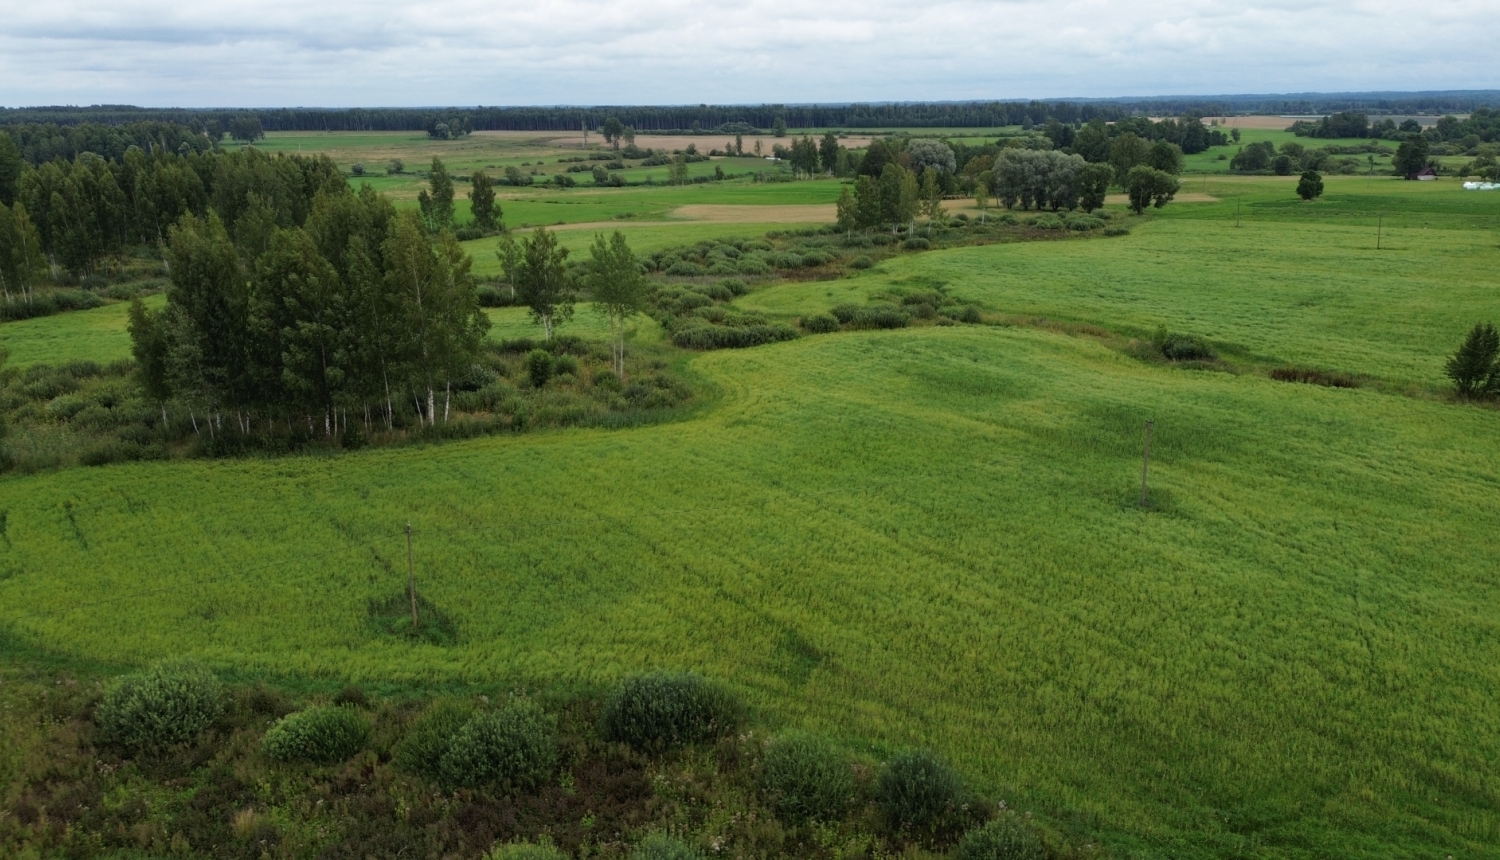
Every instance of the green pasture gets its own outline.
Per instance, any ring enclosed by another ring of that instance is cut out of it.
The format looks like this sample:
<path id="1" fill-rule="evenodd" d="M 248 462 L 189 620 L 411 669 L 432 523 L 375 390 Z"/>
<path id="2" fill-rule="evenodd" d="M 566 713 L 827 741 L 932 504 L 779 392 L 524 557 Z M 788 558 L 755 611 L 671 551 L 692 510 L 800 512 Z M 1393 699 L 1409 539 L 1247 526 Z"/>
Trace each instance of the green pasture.
<path id="1" fill-rule="evenodd" d="M 19 321 L 0 323 L 0 342 L 10 353 L 8 364 L 15 366 L 26 366 L 34 364 L 60 364 L 75 360 L 87 360 L 103 364 L 130 356 L 130 340 L 127 329 L 129 304 L 125 302 L 117 302 L 92 309 Z M 157 294 L 144 299 L 147 307 L 158 307 L 165 302 L 165 294 Z"/>
<path id="2" fill-rule="evenodd" d="M 872 754 L 923 744 L 948 755 L 977 786 L 1082 845 L 1136 858 L 1500 858 L 1500 495 L 1500 409 L 1453 402 L 1443 392 L 1442 364 L 1476 320 L 1500 320 L 1500 195 L 1462 192 L 1457 183 L 1332 176 L 1320 201 L 1296 199 L 1295 178 L 1200 175 L 1185 179 L 1182 200 L 1128 223 L 1129 236 L 1076 236 L 898 255 L 850 278 L 765 285 L 735 303 L 782 320 L 908 290 L 940 289 L 978 304 L 1001 323 L 810 336 L 773 346 L 683 356 L 699 405 L 679 422 L 623 430 L 575 429 L 327 455 L 124 464 L 0 478 L 0 648 L 120 666 L 190 655 L 238 677 L 365 683 L 381 689 L 558 685 L 598 688 L 630 672 L 691 667 L 738 687 L 766 726 L 801 726 Z M 557 232 L 574 252 L 618 226 L 639 252 L 711 238 L 759 236 L 779 225 L 672 220 L 674 209 L 697 203 L 781 206 L 833 202 L 837 181 L 611 189 L 516 189 L 501 200 L 507 223 L 599 224 Z M 1229 357 L 1355 373 L 1377 383 L 1348 391 L 1137 361 L 1097 337 L 1060 334 L 1048 323 L 1083 323 L 1139 338 L 1158 328 L 1201 336 Z M 14 364 L 126 357 L 125 304 L 0 326 Z M 458 624 L 459 644 L 441 648 L 383 639 L 364 622 L 369 601 L 401 593 L 405 522 L 414 524 L 419 589 Z M 523 308 L 490 309 L 493 338 L 537 337 Z M 1142 427 L 1154 420 L 1149 510 L 1139 508 Z M 562 332 L 603 338 L 605 322 L 583 304 Z M 497 273 L 493 238 L 466 243 L 479 274 Z M 630 336 L 656 342 L 660 327 L 641 317 Z"/>
<path id="3" fill-rule="evenodd" d="M 1500 686 L 1499 592 L 1492 574 L 1500 527 L 1498 413 L 1366 391 L 1340 391 L 1144 365 L 1090 342 L 1031 330 L 969 327 L 813 337 L 771 348 L 701 355 L 692 368 L 716 402 L 693 421 L 626 432 L 569 431 L 323 458 L 178 462 L 85 469 L 0 481 L 8 531 L 0 555 L 0 621 L 27 643 L 83 658 L 135 663 L 188 654 L 237 673 L 347 678 L 382 684 L 601 683 L 655 665 L 691 667 L 734 682 L 770 720 L 829 733 L 860 749 L 933 744 L 985 790 L 1119 848 L 1176 856 L 1396 857 L 1436 849 L 1469 857 L 1496 856 L 1500 717 L 1487 694 Z M 363 622 L 367 601 L 400 591 L 401 523 L 414 522 L 420 587 L 458 622 L 462 643 L 447 649 L 377 639 Z M 1141 422 L 1155 419 L 1153 513 L 1136 509 Z"/>

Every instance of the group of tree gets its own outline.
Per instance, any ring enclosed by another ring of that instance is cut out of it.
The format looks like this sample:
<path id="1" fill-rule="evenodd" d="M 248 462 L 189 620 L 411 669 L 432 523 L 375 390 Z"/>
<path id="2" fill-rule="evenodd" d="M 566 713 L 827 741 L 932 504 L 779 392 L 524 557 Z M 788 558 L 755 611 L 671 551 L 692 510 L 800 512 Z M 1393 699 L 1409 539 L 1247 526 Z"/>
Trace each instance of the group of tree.
<path id="1" fill-rule="evenodd" d="M 1425 128 L 1415 119 L 1408 118 L 1398 124 L 1393 118 L 1387 117 L 1372 121 L 1365 113 L 1351 110 L 1335 113 L 1316 121 L 1297 121 L 1288 129 L 1297 135 L 1318 138 L 1375 138 L 1391 140 L 1404 140 L 1414 135 L 1420 135 L 1430 144 L 1449 142 L 1460 142 L 1472 137 L 1472 144 L 1500 141 L 1500 109 L 1489 107 L 1479 107 L 1463 119 L 1450 115 L 1441 116 L 1433 126 Z"/>
<path id="2" fill-rule="evenodd" d="M 450 233 L 431 234 L 415 211 L 400 212 L 367 186 L 357 193 L 342 185 L 320 188 L 302 222 L 284 226 L 271 222 L 266 233 L 246 243 L 239 228 L 246 218 L 259 225 L 261 214 L 242 212 L 233 233 L 219 211 L 187 215 L 169 229 L 167 254 L 171 275 L 165 307 L 152 312 L 137 300 L 130 309 L 130 334 L 145 393 L 160 403 L 165 421 L 170 403 L 186 411 L 196 431 L 211 436 L 222 434 L 227 415 L 242 434 L 279 423 L 332 437 L 348 432 L 350 412 L 368 429 L 375 422 L 393 423 L 396 398 L 408 398 L 426 424 L 447 418 L 451 381 L 469 372 L 489 322 L 479 307 L 470 260 Z"/>
<path id="3" fill-rule="evenodd" d="M 1102 207 L 1107 190 L 1114 177 L 1114 171 L 1109 165 L 1090 163 L 1078 155 L 1052 150 L 1043 151 L 1007 149 L 999 152 L 992 163 L 990 188 L 998 201 L 1007 208 L 1069 210 L 1081 207 L 1088 212 Z"/>
<path id="4" fill-rule="evenodd" d="M 444 140 L 461 138 L 471 134 L 472 126 L 469 116 L 461 115 L 443 116 L 439 115 L 431 115 L 425 120 L 424 129 L 431 139 Z"/>
<path id="5" fill-rule="evenodd" d="M 910 224 L 919 214 L 933 219 L 941 215 L 941 194 L 936 192 L 935 177 L 929 176 L 924 188 L 916 173 L 897 163 L 886 163 L 879 178 L 867 175 L 857 177 L 851 194 L 849 185 L 844 186 L 836 206 L 838 228 L 848 231 L 888 227 L 894 232 L 901 225 Z"/>
<path id="6" fill-rule="evenodd" d="M 1310 148 L 1297 141 L 1284 142 L 1279 148 L 1271 141 L 1259 141 L 1245 145 L 1230 160 L 1230 170 L 1242 173 L 1271 173 L 1288 177 L 1305 171 L 1332 172 L 1350 174 L 1360 172 L 1367 165 L 1373 172 L 1374 156 L 1378 153 L 1389 153 L 1389 149 L 1373 144 L 1351 147 L 1327 146 L 1319 148 Z M 1348 157 L 1349 152 L 1365 153 L 1366 159 L 1363 166 L 1358 158 Z M 1420 157 L 1425 164 L 1426 154 L 1425 148 Z"/>
<path id="7" fill-rule="evenodd" d="M 1212 146 L 1224 146 L 1237 139 L 1237 129 L 1228 133 L 1217 127 L 1204 126 L 1201 117 L 1189 115 L 1177 119 L 1169 118 L 1157 121 L 1141 116 L 1125 118 L 1110 124 L 1100 117 L 1076 128 L 1056 121 L 1048 121 L 1042 132 L 1057 147 L 1080 155 L 1090 162 L 1106 162 L 1115 139 L 1129 134 L 1149 143 L 1162 142 L 1174 145 L 1181 153 L 1192 154 L 1204 152 Z"/>
<path id="8" fill-rule="evenodd" d="M 54 159 L 35 168 L 26 165 L 15 182 L 12 219 L 19 223 L 22 215 L 34 225 L 46 259 L 77 276 L 89 274 L 140 245 L 157 245 L 167 238 L 168 228 L 187 214 L 203 217 L 213 210 L 232 231 L 236 241 L 247 246 L 262 245 L 274 227 L 299 225 L 310 213 L 312 200 L 320 191 L 347 186 L 336 165 L 325 156 L 268 155 L 257 150 L 174 153 L 161 148 L 149 152 L 133 146 L 113 161 L 85 151 L 72 160 Z M 0 257 L 9 252 L 0 245 Z"/>

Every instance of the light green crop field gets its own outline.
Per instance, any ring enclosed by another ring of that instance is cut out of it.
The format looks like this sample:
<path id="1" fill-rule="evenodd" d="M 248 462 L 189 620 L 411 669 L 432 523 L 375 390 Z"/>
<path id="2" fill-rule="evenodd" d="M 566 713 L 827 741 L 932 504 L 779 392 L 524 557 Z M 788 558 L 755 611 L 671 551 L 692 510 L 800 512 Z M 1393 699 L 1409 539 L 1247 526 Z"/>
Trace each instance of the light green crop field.
<path id="1" fill-rule="evenodd" d="M 700 404 L 678 422 L 621 430 L 575 429 L 324 456 L 136 463 L 0 478 L 0 652 L 39 649 L 120 666 L 187 654 L 240 677 L 353 679 L 385 687 L 502 683 L 599 685 L 651 667 L 693 668 L 739 687 L 768 724 L 802 726 L 867 751 L 928 744 L 950 757 L 977 786 L 1068 836 L 1126 858 L 1500 858 L 1500 410 L 1445 398 L 1440 365 L 1475 321 L 1500 319 L 1500 195 L 1464 193 L 1454 183 L 1330 177 L 1324 200 L 1303 204 L 1286 178 L 1209 177 L 1183 190 L 1208 200 L 1169 204 L 1119 237 L 1078 237 L 899 255 L 853 278 L 768 285 L 735 302 L 786 319 L 898 289 L 945 289 L 1019 323 L 840 333 L 685 358 Z M 1158 327 L 1203 336 L 1228 353 L 1370 376 L 1386 384 L 1347 391 L 1139 362 L 1102 341 L 1023 324 L 1038 317 L 1141 335 Z M 124 355 L 123 305 L 0 327 L 17 363 Z M 418 587 L 458 623 L 459 644 L 444 648 L 382 639 L 364 624 L 368 601 L 401 592 L 404 522 L 415 525 Z M 620 189 L 621 206 L 740 203 L 775 193 L 783 205 L 825 201 L 835 182 L 721 187 L 722 197 L 689 198 L 698 189 Z M 638 248 L 762 232 L 766 225 L 619 221 Z M 493 337 L 536 336 L 521 309 L 495 309 Z M 1142 427 L 1153 419 L 1150 511 L 1139 509 Z M 604 323 L 582 305 L 570 332 L 601 337 Z M 482 272 L 495 240 L 468 243 Z M 587 228 L 558 232 L 575 249 L 593 238 Z M 634 337 L 660 339 L 656 324 L 639 321 Z"/>

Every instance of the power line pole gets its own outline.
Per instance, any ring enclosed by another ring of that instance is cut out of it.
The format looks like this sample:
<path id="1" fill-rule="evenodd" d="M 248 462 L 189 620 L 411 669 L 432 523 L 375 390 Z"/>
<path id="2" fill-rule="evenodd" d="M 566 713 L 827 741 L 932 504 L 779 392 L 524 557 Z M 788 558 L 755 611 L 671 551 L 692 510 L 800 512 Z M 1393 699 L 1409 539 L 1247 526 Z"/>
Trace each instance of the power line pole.
<path id="1" fill-rule="evenodd" d="M 408 562 L 408 574 L 409 578 L 408 586 L 413 634 L 417 631 L 419 624 L 417 597 L 415 586 L 412 541 L 412 527 L 409 521 L 405 528 Z"/>
<path id="2" fill-rule="evenodd" d="M 1240 228 L 1240 197 L 1236 195 L 1236 228 Z"/>
<path id="3" fill-rule="evenodd" d="M 1383 226 L 1383 212 L 1378 215 L 1377 234 L 1377 250 L 1381 249 Z"/>
<path id="4" fill-rule="evenodd" d="M 1140 501 L 1140 506 L 1144 509 L 1148 504 L 1148 475 L 1150 446 L 1152 431 L 1154 423 L 1151 419 L 1145 421 L 1144 436 L 1143 461 Z"/>

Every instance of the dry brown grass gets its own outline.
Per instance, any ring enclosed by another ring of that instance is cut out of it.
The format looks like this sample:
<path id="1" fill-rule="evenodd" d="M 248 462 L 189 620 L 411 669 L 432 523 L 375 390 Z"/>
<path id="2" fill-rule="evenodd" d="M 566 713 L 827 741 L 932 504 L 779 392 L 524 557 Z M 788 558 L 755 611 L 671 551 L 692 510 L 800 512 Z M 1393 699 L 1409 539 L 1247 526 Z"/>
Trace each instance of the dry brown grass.
<path id="1" fill-rule="evenodd" d="M 470 137 L 498 139 L 521 145 L 533 145 L 572 149 L 584 149 L 582 132 L 476 131 Z M 734 135 L 706 133 L 701 135 L 671 135 L 637 134 L 636 146 L 643 148 L 675 150 L 684 149 L 691 144 L 696 145 L 699 151 L 706 153 L 714 149 L 722 149 L 733 141 Z M 743 147 L 747 155 L 753 154 L 756 141 L 761 141 L 763 154 L 770 154 L 775 143 L 788 146 L 792 137 L 776 138 L 768 134 L 756 136 L 742 136 Z M 872 138 L 868 135 L 852 135 L 839 141 L 848 149 L 867 147 Z M 598 132 L 590 131 L 588 138 L 589 146 L 603 144 L 603 138 Z"/>

